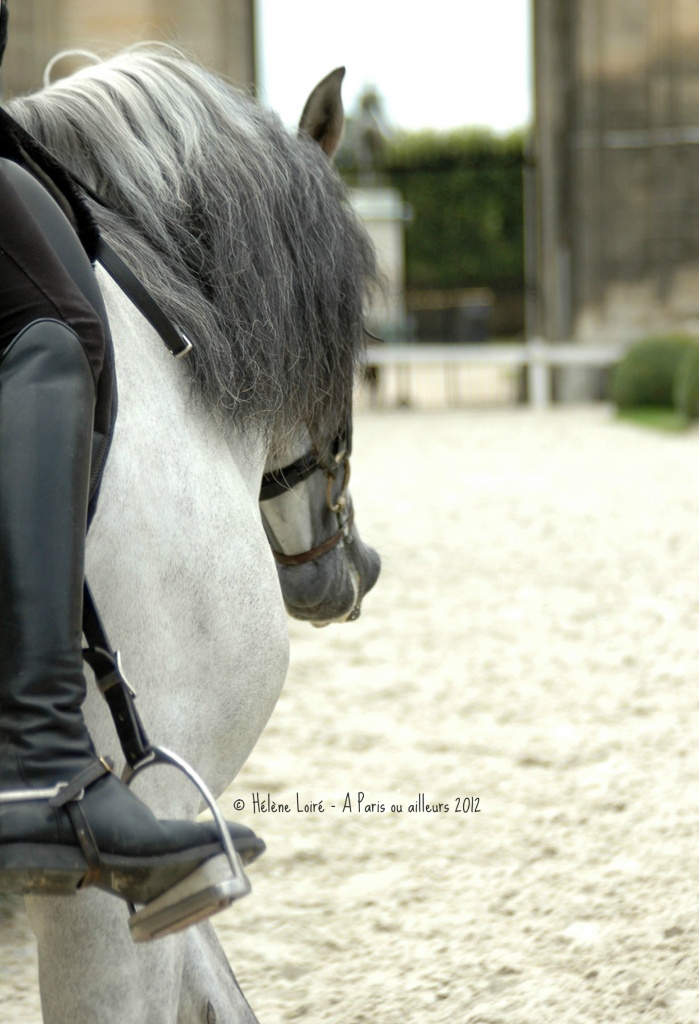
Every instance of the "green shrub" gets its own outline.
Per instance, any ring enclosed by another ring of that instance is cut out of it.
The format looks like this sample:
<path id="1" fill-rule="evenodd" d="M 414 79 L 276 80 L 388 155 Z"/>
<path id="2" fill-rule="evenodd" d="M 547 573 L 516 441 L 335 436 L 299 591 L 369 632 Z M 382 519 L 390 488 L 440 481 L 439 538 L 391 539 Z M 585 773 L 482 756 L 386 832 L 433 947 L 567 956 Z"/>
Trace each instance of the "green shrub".
<path id="1" fill-rule="evenodd" d="M 685 351 L 678 364 L 674 385 L 674 398 L 675 408 L 690 421 L 699 419 L 699 344 L 695 343 Z"/>
<path id="2" fill-rule="evenodd" d="M 676 378 L 679 364 L 696 343 L 692 338 L 684 335 L 667 335 L 643 340 L 630 348 L 615 369 L 612 381 L 612 397 L 619 410 L 647 406 L 674 408 Z"/>
<path id="3" fill-rule="evenodd" d="M 666 433 L 680 433 L 686 431 L 689 421 L 685 415 L 673 409 L 645 406 L 617 411 L 619 419 L 639 426 Z"/>

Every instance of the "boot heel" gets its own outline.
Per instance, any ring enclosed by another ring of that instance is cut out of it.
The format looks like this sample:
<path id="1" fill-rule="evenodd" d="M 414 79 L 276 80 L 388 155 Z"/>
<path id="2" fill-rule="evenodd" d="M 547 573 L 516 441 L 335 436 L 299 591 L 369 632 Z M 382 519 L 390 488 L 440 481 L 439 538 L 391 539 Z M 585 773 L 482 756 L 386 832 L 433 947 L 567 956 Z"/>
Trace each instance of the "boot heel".
<path id="1" fill-rule="evenodd" d="M 75 894 L 87 870 L 87 864 L 80 851 L 42 844 L 24 843 L 14 843 L 0 846 L 0 891 L 5 894 L 62 896 Z"/>

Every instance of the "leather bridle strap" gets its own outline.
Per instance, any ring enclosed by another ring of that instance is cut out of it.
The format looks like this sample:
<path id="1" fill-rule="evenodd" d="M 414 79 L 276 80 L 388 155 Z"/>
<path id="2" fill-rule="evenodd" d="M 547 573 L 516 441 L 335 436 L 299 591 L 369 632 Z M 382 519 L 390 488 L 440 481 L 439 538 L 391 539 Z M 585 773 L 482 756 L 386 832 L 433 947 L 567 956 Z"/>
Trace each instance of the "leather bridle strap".
<path id="1" fill-rule="evenodd" d="M 324 542 L 308 551 L 293 555 L 288 555 L 272 549 L 273 555 L 278 564 L 289 567 L 299 566 L 315 560 L 335 548 L 340 541 L 349 536 L 354 520 L 354 514 L 353 509 L 340 529 Z"/>
<path id="2" fill-rule="evenodd" d="M 281 469 L 275 470 L 264 475 L 261 482 L 259 501 L 269 500 L 295 488 L 298 484 L 309 477 L 318 469 L 323 468 L 314 451 L 310 451 L 291 464 Z"/>

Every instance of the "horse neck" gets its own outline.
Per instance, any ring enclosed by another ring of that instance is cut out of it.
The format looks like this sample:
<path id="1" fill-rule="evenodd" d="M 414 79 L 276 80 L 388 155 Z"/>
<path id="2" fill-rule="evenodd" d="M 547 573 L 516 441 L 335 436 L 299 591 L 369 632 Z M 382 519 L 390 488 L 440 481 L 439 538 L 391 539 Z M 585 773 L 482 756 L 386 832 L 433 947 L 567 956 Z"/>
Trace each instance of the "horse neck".
<path id="1" fill-rule="evenodd" d="M 192 388 L 185 361 L 174 360 L 157 336 L 119 290 L 100 272 L 99 276 L 113 333 L 120 401 L 114 441 L 88 546 L 88 575 L 113 643 L 120 648 L 137 689 L 143 680 L 156 680 L 139 694 L 144 721 L 157 721 L 170 745 L 212 779 L 230 782 L 254 744 L 277 698 L 285 674 L 288 644 L 277 575 L 260 519 L 258 497 L 266 450 L 262 432 L 221 424 Z M 95 719 L 91 733 L 101 748 L 110 750 L 111 726 Z M 197 688 L 197 707 L 211 716 L 198 730 L 189 728 L 194 684 Z M 248 708 L 240 722 L 230 709 Z M 158 687 L 158 680 L 167 680 L 167 700 Z M 222 706 L 236 719 L 227 721 Z M 250 686 L 257 696 L 251 704 Z"/>

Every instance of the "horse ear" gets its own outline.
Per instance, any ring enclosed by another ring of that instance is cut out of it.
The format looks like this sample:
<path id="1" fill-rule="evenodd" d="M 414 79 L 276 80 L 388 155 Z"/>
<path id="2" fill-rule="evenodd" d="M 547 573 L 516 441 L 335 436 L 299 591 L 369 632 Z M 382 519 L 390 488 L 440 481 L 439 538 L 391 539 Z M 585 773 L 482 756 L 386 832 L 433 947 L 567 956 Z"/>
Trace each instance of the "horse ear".
<path id="1" fill-rule="evenodd" d="M 344 125 L 344 113 L 341 95 L 341 86 L 345 73 L 345 67 L 340 67 L 330 73 L 314 89 L 306 102 L 299 124 L 299 133 L 305 132 L 318 143 L 331 160 L 340 146 Z"/>

